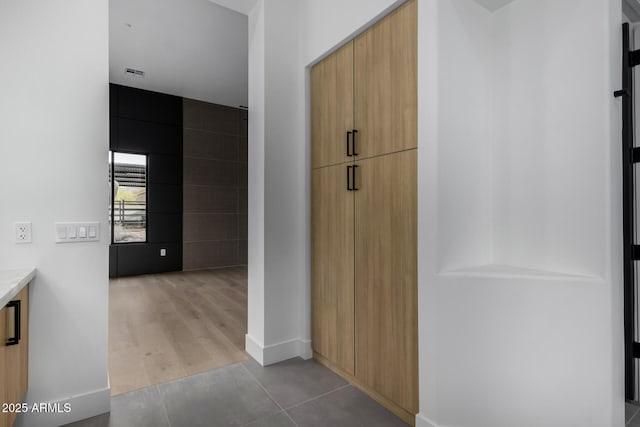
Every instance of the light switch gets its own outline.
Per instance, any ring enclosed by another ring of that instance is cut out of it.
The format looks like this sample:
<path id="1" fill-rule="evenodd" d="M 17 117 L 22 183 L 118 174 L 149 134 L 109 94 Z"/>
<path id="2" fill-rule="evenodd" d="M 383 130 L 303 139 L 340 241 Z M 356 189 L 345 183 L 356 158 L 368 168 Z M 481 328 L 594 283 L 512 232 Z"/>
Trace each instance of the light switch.
<path id="1" fill-rule="evenodd" d="M 78 243 L 100 241 L 100 222 L 58 222 L 54 224 L 55 228 L 55 239 L 56 243 Z"/>
<path id="2" fill-rule="evenodd" d="M 62 225 L 58 225 L 57 228 L 57 238 L 60 240 L 64 240 L 67 238 L 66 227 L 67 226 Z"/>

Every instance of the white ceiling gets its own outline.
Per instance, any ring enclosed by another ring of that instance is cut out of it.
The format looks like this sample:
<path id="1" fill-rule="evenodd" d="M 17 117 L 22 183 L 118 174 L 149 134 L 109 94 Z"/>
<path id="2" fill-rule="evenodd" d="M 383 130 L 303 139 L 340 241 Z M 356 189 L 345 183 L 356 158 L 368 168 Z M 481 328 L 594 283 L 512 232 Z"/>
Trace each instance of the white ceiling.
<path id="1" fill-rule="evenodd" d="M 487 9 L 493 12 L 494 11 L 516 0 L 474 0 L 478 3 Z"/>
<path id="2" fill-rule="evenodd" d="M 110 0 L 110 82 L 231 106 L 247 105 L 248 81 L 248 39 L 247 16 L 206 0 Z M 126 75 L 124 71 L 127 67 L 141 70 L 146 73 L 144 78 Z M 245 0 L 228 0 L 239 3 Z"/>
<path id="3" fill-rule="evenodd" d="M 208 0 L 217 4 L 243 14 L 248 15 L 251 9 L 255 5 L 255 0 Z"/>

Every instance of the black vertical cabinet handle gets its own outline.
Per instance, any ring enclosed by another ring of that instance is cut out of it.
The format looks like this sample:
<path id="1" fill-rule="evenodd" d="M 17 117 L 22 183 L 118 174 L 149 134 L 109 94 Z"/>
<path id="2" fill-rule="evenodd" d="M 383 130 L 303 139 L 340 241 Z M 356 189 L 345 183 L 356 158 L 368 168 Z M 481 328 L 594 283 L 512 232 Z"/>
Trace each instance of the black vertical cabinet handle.
<path id="1" fill-rule="evenodd" d="M 347 166 L 347 189 L 348 191 L 352 191 L 353 190 L 351 186 L 351 174 L 352 166 Z"/>
<path id="2" fill-rule="evenodd" d="M 8 339 L 7 338 L 6 346 L 10 346 L 19 344 L 21 337 L 21 327 L 20 323 L 21 311 L 21 300 L 14 300 L 16 301 L 11 301 L 7 304 L 6 308 L 14 308 L 14 336 Z"/>
<path id="3" fill-rule="evenodd" d="M 354 129 L 352 131 L 353 136 L 352 139 L 352 155 L 354 156 L 358 156 L 358 154 L 356 151 L 356 136 L 358 132 L 358 130 Z"/>
<path id="4" fill-rule="evenodd" d="M 350 151 L 350 137 L 352 134 L 352 132 L 351 131 L 347 131 L 346 142 L 346 146 L 347 156 L 351 157 L 352 155 Z"/>
<path id="5" fill-rule="evenodd" d="M 359 166 L 358 165 L 354 165 L 352 168 L 352 175 L 353 173 L 352 180 L 352 191 L 357 191 L 360 189 L 356 187 L 356 170 Z"/>

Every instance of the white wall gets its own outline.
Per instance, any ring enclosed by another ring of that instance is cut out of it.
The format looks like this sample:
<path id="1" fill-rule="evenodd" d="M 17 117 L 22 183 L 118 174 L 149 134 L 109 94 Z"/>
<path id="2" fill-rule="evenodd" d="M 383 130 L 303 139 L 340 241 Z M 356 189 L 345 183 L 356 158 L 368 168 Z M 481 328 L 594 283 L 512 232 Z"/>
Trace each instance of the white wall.
<path id="1" fill-rule="evenodd" d="M 620 197 L 619 107 L 610 94 L 619 84 L 619 41 L 620 3 L 606 0 L 545 1 L 518 0 L 492 14 L 468 0 L 420 0 L 419 57 L 420 92 L 419 101 L 419 228 L 420 368 L 421 372 L 419 425 L 460 427 L 541 426 L 623 426 L 624 420 L 622 377 L 622 313 Z"/>
<path id="2" fill-rule="evenodd" d="M 603 3 L 591 1 L 573 1 L 565 2 L 521 0 L 501 9 L 495 13 L 493 26 L 501 29 L 497 38 L 501 80 L 496 85 L 496 114 L 499 118 L 495 147 L 494 217 L 495 257 L 501 263 L 575 274 L 605 276 L 603 249 L 606 239 L 604 202 L 606 198 L 607 170 L 602 157 L 608 129 L 603 122 L 608 106 L 601 97 L 608 70 L 603 66 L 607 45 L 603 34 L 605 21 L 594 13 Z M 568 61 L 580 64 L 579 68 L 567 67 Z M 597 25 L 602 31 L 588 30 Z"/>
<path id="3" fill-rule="evenodd" d="M 430 119 L 431 124 L 424 127 L 439 126 L 437 163 L 429 165 L 426 169 L 437 171 L 437 176 L 425 182 L 437 182 L 448 190 L 439 192 L 433 203 L 441 220 L 428 234 L 438 233 L 440 244 L 435 255 L 438 269 L 447 270 L 491 263 L 493 257 L 492 222 L 492 181 L 485 179 L 491 175 L 494 166 L 492 143 L 495 133 L 495 115 L 493 105 L 493 87 L 496 80 L 495 53 L 496 30 L 492 25 L 492 14 L 474 1 L 452 1 L 446 6 L 451 13 L 437 12 L 437 28 L 443 31 L 451 27 L 458 30 L 434 34 L 420 39 L 420 52 L 424 51 L 422 46 L 426 39 L 430 44 L 434 39 L 442 44 L 446 43 L 447 49 L 437 49 L 425 60 L 428 67 L 432 67 L 439 77 L 436 85 L 422 96 L 430 100 L 437 96 L 436 114 L 441 111 L 436 122 L 420 108 L 420 123 Z M 419 32 L 432 31 L 423 24 L 421 19 Z M 421 16 L 425 5 L 419 4 Z M 421 66 L 419 77 L 424 77 Z"/>
<path id="4" fill-rule="evenodd" d="M 251 117 L 248 123 L 248 228 L 248 331 L 246 343 L 247 351 L 255 358 L 261 361 L 262 348 L 264 347 L 264 236 L 264 208 L 265 134 L 265 59 L 264 14 L 263 3 L 259 2 L 248 18 L 249 47 L 248 68 L 249 75 L 248 98 Z"/>
<path id="5" fill-rule="evenodd" d="M 46 2 L 1 0 L 0 5 L 0 54 L 4 64 L 0 69 L 0 180 L 3 184 L 0 206 L 0 269 L 35 266 L 38 272 L 30 293 L 29 381 L 28 402 L 72 401 L 72 413 L 65 415 L 29 415 L 22 426 L 55 426 L 108 411 L 109 397 L 107 370 L 108 270 L 107 230 L 108 68 L 108 1 L 56 0 Z M 101 221 L 103 239 L 97 243 L 58 245 L 54 243 L 54 221 Z M 13 244 L 13 221 L 33 221 L 33 243 L 24 245 Z"/>
<path id="6" fill-rule="evenodd" d="M 266 34 L 265 75 L 266 80 L 265 175 L 265 281 L 265 306 L 266 318 L 265 343 L 280 343 L 299 338 L 308 344 L 308 337 L 303 329 L 300 307 L 305 287 L 305 264 L 307 260 L 305 246 L 305 209 L 308 193 L 304 184 L 306 152 L 304 142 L 304 109 L 300 108 L 304 95 L 304 75 L 300 67 L 299 40 L 281 29 L 290 28 L 293 33 L 299 33 L 299 0 L 269 0 L 265 9 Z"/>
<path id="7" fill-rule="evenodd" d="M 232 10 L 236 11 L 245 15 L 249 15 L 257 0 L 208 0 L 217 4 Z"/>
<path id="8" fill-rule="evenodd" d="M 247 104 L 247 16 L 206 0 L 111 0 L 109 4 L 110 14 L 110 82 L 234 107 Z M 146 71 L 145 77 L 141 78 L 125 74 L 125 67 Z"/>
<path id="9" fill-rule="evenodd" d="M 300 39 L 294 35 L 299 33 L 299 3 L 295 0 L 272 0 L 257 2 L 249 17 L 250 46 L 249 51 L 249 107 L 251 114 L 249 129 L 249 159 L 250 163 L 249 188 L 249 321 L 247 339 L 247 351 L 262 364 L 269 364 L 295 356 L 310 357 L 308 308 L 308 234 L 306 169 L 307 148 L 304 142 L 304 106 L 305 80 L 300 58 Z M 290 32 L 281 31 L 286 27 Z"/>

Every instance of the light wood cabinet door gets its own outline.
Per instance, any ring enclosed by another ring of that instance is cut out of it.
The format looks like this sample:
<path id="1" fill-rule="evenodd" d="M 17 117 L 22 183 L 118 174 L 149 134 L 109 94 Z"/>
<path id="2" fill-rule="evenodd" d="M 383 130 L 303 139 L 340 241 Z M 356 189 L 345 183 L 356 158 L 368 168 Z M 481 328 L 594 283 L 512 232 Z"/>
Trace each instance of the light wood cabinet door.
<path id="1" fill-rule="evenodd" d="M 5 337 L 0 343 L 3 347 L 4 363 L 3 373 L 4 377 L 3 386 L 4 402 L 17 404 L 23 402 L 27 390 L 28 382 L 28 285 L 22 291 L 11 300 L 14 301 L 20 301 L 20 340 L 18 345 L 6 346 L 7 339 L 13 337 L 14 332 L 16 327 L 14 319 L 14 308 L 5 307 L 2 311 L 2 319 L 0 322 L 4 322 L 4 331 Z M 6 421 L 8 426 L 12 426 L 17 415 L 17 412 L 12 412 L 7 415 Z"/>
<path id="2" fill-rule="evenodd" d="M 312 164 L 314 168 L 343 163 L 351 160 L 347 155 L 347 133 L 353 130 L 353 41 L 349 43 L 316 65 L 311 70 L 311 128 Z"/>
<path id="3" fill-rule="evenodd" d="M 18 402 L 23 402 L 26 396 L 28 385 L 28 362 L 29 326 L 28 322 L 29 304 L 29 284 L 22 289 L 19 295 L 21 302 L 21 338 L 19 346 L 19 365 L 18 398 Z"/>
<path id="4" fill-rule="evenodd" d="M 8 329 L 7 321 L 8 311 L 5 307 L 0 310 L 0 403 L 5 402 L 9 402 L 7 388 L 7 374 L 5 344 L 7 340 L 7 327 Z M 9 427 L 9 414 L 7 413 L 0 412 L 0 427 Z"/>
<path id="5" fill-rule="evenodd" d="M 410 0 L 409 2 L 375 25 L 356 39 L 354 45 L 355 126 L 357 133 L 356 151 L 358 155 L 356 160 L 413 148 L 417 148 L 417 0 Z"/>
<path id="6" fill-rule="evenodd" d="M 418 413 L 418 357 L 417 310 L 417 150 L 409 150 L 357 162 L 356 184 L 359 191 L 355 192 L 355 304 L 356 326 L 356 377 L 371 388 L 411 413 Z"/>
<path id="7" fill-rule="evenodd" d="M 312 236 L 312 343 L 314 351 L 349 373 L 354 374 L 354 203 L 353 192 L 347 190 L 347 177 L 349 165 L 339 165 L 312 170 L 312 205 L 311 210 Z"/>

